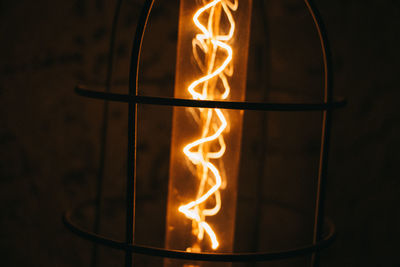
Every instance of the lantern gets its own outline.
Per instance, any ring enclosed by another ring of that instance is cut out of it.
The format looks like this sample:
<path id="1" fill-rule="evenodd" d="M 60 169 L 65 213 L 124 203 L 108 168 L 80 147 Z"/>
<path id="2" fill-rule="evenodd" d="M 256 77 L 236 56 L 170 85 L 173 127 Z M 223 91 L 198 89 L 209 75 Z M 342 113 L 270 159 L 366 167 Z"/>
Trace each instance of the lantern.
<path id="1" fill-rule="evenodd" d="M 125 251 L 125 267 L 133 266 L 132 255 L 133 253 L 183 260 L 178 266 L 214 266 L 206 262 L 245 262 L 270 261 L 295 257 L 303 255 L 313 255 L 311 265 L 319 266 L 318 253 L 320 249 L 330 244 L 334 237 L 334 225 L 323 218 L 329 137 L 332 109 L 344 106 L 345 101 L 334 101 L 332 97 L 330 55 L 325 31 L 320 17 L 310 0 L 303 0 L 312 17 L 320 39 L 324 65 L 324 101 L 320 103 L 258 103 L 244 102 L 252 0 L 180 0 L 180 11 L 174 98 L 151 97 L 138 95 L 138 75 L 140 54 L 144 32 L 154 0 L 146 0 L 138 24 L 132 51 L 129 94 L 125 95 L 106 92 L 91 91 L 82 86 L 77 87 L 76 92 L 83 96 L 111 101 L 129 103 L 126 214 L 126 241 L 116 241 L 83 229 L 72 221 L 71 212 L 65 213 L 64 220 L 67 227 L 82 237 L 107 246 Z M 237 184 L 243 114 L 245 110 L 302 112 L 300 111 L 321 111 L 323 116 L 321 133 L 321 145 L 316 196 L 314 232 L 312 244 L 280 251 L 233 253 L 233 244 L 236 208 Z M 137 106 L 143 104 L 173 106 L 172 130 L 168 198 L 166 205 L 167 210 L 165 248 L 143 246 L 134 242 L 136 161 L 136 140 Z M 175 262 L 166 260 L 164 266 L 177 266 Z M 121 0 L 119 0 L 116 14 L 117 18 Z M 113 41 L 109 52 L 113 52 Z M 107 79 L 109 88 L 111 79 Z M 115 36 L 115 25 L 112 36 Z"/>

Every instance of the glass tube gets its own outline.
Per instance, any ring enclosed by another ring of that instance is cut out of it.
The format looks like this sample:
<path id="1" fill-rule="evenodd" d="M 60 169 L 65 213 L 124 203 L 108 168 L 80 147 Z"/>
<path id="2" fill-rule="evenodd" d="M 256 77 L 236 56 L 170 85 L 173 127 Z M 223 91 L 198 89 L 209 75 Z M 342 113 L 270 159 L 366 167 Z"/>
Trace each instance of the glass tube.
<path id="1" fill-rule="evenodd" d="M 173 113 L 169 185 L 166 228 L 166 248 L 196 252 L 232 252 L 233 248 L 237 190 L 237 181 L 242 129 L 243 111 L 218 109 L 175 107 Z M 186 99 L 244 101 L 245 94 L 248 48 L 250 30 L 251 0 L 181 0 L 180 9 L 175 85 L 175 97 Z M 166 266 L 211 266 L 204 263 L 191 263 L 173 264 L 166 259 Z"/>

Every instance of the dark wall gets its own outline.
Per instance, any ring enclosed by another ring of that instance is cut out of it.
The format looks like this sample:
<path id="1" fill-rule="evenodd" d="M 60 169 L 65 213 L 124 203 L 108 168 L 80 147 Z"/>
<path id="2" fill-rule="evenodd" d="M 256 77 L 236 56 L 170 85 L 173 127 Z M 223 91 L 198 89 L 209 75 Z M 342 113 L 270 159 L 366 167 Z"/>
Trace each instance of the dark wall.
<path id="1" fill-rule="evenodd" d="M 72 88 L 79 82 L 90 84 L 97 90 L 104 90 L 108 47 L 115 0 L 33 1 L 0 1 L 0 208 L 0 266 L 89 266 L 92 246 L 66 230 L 61 221 L 63 212 L 94 196 L 99 157 L 99 146 L 103 103 L 76 96 Z M 398 84 L 400 2 L 391 0 L 373 1 L 315 1 L 325 21 L 332 47 L 335 83 L 335 95 L 347 97 L 347 107 L 334 113 L 328 181 L 327 214 L 336 223 L 338 235 L 335 243 L 322 254 L 322 266 L 400 266 L 398 255 L 400 186 L 396 168 L 399 162 L 399 135 Z M 312 216 L 296 217 L 286 210 L 278 207 L 280 203 L 307 212 L 314 208 L 321 113 L 275 113 L 247 112 L 245 116 L 236 236 L 236 250 L 261 249 L 278 249 L 309 242 L 312 231 Z M 263 1 L 254 0 L 252 37 L 250 48 L 247 99 L 252 101 L 321 99 L 322 69 L 318 39 L 302 0 Z M 164 235 L 165 200 L 167 191 L 168 164 L 171 109 L 143 106 L 139 111 L 138 181 L 137 242 L 162 246 Z M 142 62 L 140 93 L 171 97 L 173 92 L 178 2 L 167 0 L 156 5 L 145 41 Z M 110 104 L 104 189 L 105 202 L 103 209 L 102 232 L 115 238 L 123 239 L 127 133 L 127 107 L 122 104 Z M 138 0 L 124 1 L 119 23 L 114 66 L 113 92 L 127 93 L 129 60 L 133 33 L 142 2 Z M 100 248 L 100 266 L 121 266 L 123 255 L 116 251 Z M 87 207 L 75 217 L 83 225 L 91 227 L 94 213 Z M 261 266 L 304 266 L 308 259 L 299 260 Z M 158 266 L 147 258 L 142 258 L 143 266 Z M 257 194 L 261 194 L 261 201 L 257 202 Z"/>

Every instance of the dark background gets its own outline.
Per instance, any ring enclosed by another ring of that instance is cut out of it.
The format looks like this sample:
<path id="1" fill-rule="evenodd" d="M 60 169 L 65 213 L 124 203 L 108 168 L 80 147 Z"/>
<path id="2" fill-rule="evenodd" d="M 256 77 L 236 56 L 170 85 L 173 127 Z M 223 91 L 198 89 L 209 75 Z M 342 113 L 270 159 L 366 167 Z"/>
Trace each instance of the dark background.
<path id="1" fill-rule="evenodd" d="M 76 96 L 72 90 L 78 82 L 94 84 L 93 89 L 104 90 L 108 46 L 115 0 L 33 1 L 0 1 L 0 208 L 0 266 L 89 266 L 92 246 L 66 230 L 61 221 L 63 212 L 94 196 L 99 154 L 102 102 Z M 336 223 L 338 235 L 336 242 L 322 254 L 322 266 L 400 266 L 398 255 L 400 232 L 400 183 L 398 179 L 400 119 L 398 82 L 400 2 L 394 0 L 336 1 L 315 0 L 325 21 L 332 47 L 335 81 L 335 95 L 347 97 L 347 107 L 334 113 L 328 181 L 327 214 Z M 247 112 L 245 115 L 235 249 L 239 251 L 255 249 L 280 249 L 311 242 L 312 216 L 297 216 L 281 206 L 288 206 L 305 211 L 313 209 L 321 117 L 319 113 L 276 113 Z M 257 101 L 321 99 L 322 83 L 321 58 L 317 36 L 302 0 L 266 0 L 263 11 L 259 1 L 255 0 L 249 62 L 247 99 Z M 140 109 L 138 160 L 138 178 L 137 243 L 163 245 L 166 187 L 167 183 L 171 109 L 143 105 Z M 173 87 L 177 21 L 177 0 L 158 3 L 151 19 L 143 53 L 140 92 L 148 95 L 171 96 Z M 127 129 L 127 107 L 123 104 L 111 104 L 110 108 L 104 193 L 107 200 L 103 208 L 102 232 L 115 238 L 123 238 Z M 142 0 L 128 0 L 123 3 L 116 48 L 113 92 L 127 93 L 129 57 L 133 34 Z M 109 249 L 99 249 L 101 266 L 121 266 L 123 254 Z M 92 211 L 87 208 L 76 218 L 84 225 L 91 226 Z M 259 265 L 260 266 L 303 266 L 307 259 Z M 160 265 L 143 256 L 141 260 L 144 266 Z M 256 196 L 261 192 L 259 203 Z"/>

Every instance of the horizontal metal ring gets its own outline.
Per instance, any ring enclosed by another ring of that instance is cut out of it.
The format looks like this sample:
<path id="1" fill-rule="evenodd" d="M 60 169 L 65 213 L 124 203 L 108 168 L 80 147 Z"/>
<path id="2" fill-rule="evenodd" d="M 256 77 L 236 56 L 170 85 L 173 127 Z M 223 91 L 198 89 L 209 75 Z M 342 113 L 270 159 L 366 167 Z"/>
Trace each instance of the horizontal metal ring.
<path id="1" fill-rule="evenodd" d="M 342 100 L 334 101 L 330 103 L 274 103 L 252 102 L 226 101 L 202 100 L 185 99 L 175 98 L 168 98 L 144 96 L 133 96 L 125 94 L 108 93 L 88 90 L 83 86 L 79 85 L 75 89 L 76 93 L 81 96 L 97 99 L 119 102 L 145 104 L 171 106 L 189 107 L 208 108 L 216 108 L 238 110 L 275 111 L 317 111 L 330 110 L 340 108 L 346 106 L 346 101 Z"/>
<path id="2" fill-rule="evenodd" d="M 315 244 L 285 250 L 269 252 L 230 253 L 198 253 L 167 249 L 155 247 L 130 244 L 124 242 L 113 240 L 108 238 L 86 230 L 74 223 L 71 218 L 73 212 L 69 211 L 63 215 L 63 221 L 66 227 L 74 233 L 83 238 L 92 242 L 112 248 L 137 254 L 141 254 L 158 257 L 180 259 L 198 261 L 227 262 L 255 262 L 279 260 L 304 256 L 327 247 L 333 242 L 336 234 L 334 224 L 328 219 L 326 219 L 327 232 L 321 240 Z"/>

